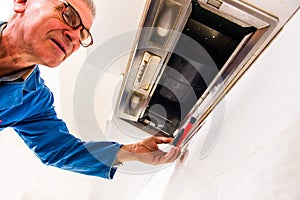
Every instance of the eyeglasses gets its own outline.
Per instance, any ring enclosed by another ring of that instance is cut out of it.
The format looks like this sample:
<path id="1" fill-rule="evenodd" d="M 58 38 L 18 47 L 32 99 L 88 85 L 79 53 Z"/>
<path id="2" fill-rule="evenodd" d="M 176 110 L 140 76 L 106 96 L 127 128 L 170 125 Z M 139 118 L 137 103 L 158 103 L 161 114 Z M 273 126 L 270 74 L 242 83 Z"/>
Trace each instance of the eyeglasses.
<path id="1" fill-rule="evenodd" d="M 85 28 L 83 24 L 79 14 L 78 13 L 75 9 L 75 8 L 71 6 L 68 2 L 61 0 L 59 1 L 64 4 L 64 8 L 62 10 L 62 17 L 65 23 L 71 27 L 71 28 L 76 29 L 80 27 L 81 27 L 80 34 L 80 43 L 83 47 L 87 47 L 93 44 L 93 39 L 91 34 L 87 28 Z"/>

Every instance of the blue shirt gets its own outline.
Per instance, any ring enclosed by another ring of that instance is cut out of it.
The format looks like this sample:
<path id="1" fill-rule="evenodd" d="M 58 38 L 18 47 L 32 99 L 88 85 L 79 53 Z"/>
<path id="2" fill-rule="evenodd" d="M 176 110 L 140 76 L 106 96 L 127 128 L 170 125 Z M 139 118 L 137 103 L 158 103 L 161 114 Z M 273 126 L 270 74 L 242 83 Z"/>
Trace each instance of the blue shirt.
<path id="1" fill-rule="evenodd" d="M 54 100 L 53 95 L 40 76 L 39 66 L 35 66 L 32 71 L 25 80 L 20 79 L 21 76 L 5 77 L 0 77 L 0 131 L 7 127 L 12 127 L 28 146 L 41 160 L 45 164 L 88 175 L 97 176 L 105 178 L 112 179 L 115 173 L 117 168 L 113 167 L 116 155 L 121 145 L 115 142 L 104 141 L 94 142 L 84 142 L 70 134 L 64 122 L 57 117 L 53 104 Z"/>

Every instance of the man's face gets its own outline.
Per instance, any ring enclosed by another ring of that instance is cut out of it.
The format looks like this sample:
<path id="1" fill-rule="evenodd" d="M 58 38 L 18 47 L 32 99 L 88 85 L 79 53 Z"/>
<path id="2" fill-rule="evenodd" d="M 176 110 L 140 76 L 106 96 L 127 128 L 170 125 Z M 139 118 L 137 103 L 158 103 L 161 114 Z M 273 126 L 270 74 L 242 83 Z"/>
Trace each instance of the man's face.
<path id="1" fill-rule="evenodd" d="M 21 40 L 24 44 L 27 52 L 33 55 L 33 59 L 36 59 L 38 64 L 42 64 L 51 67 L 55 67 L 58 65 L 80 47 L 80 32 L 82 28 L 80 25 L 77 29 L 75 29 L 69 26 L 62 17 L 62 13 L 66 7 L 64 3 L 58 0 L 27 0 L 27 4 L 20 18 L 20 27 L 22 32 L 21 36 Z M 93 18 L 92 13 L 85 3 L 79 0 L 69 0 L 68 3 L 76 10 L 80 17 L 82 24 L 87 29 L 91 29 Z M 65 13 L 65 17 L 68 17 L 68 13 Z"/>

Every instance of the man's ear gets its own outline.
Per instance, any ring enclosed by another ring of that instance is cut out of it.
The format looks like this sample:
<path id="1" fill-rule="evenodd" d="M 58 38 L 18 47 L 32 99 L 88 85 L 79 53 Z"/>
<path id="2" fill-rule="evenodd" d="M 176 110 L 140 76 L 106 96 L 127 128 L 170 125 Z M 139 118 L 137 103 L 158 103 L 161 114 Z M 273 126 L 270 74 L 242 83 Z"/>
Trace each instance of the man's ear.
<path id="1" fill-rule="evenodd" d="M 27 4 L 27 0 L 14 0 L 14 4 L 13 8 L 16 13 L 20 13 L 24 12 L 25 8 L 26 10 Z"/>

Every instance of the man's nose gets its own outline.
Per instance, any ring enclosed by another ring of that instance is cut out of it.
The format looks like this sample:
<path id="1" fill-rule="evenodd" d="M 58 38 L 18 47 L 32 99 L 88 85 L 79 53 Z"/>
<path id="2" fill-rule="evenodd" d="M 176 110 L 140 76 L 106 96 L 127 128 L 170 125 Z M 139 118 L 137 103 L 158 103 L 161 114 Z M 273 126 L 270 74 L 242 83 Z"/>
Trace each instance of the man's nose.
<path id="1" fill-rule="evenodd" d="M 68 30 L 64 31 L 64 34 L 67 39 L 73 44 L 77 44 L 80 45 L 81 32 L 82 26 L 77 27 L 76 29 Z"/>

